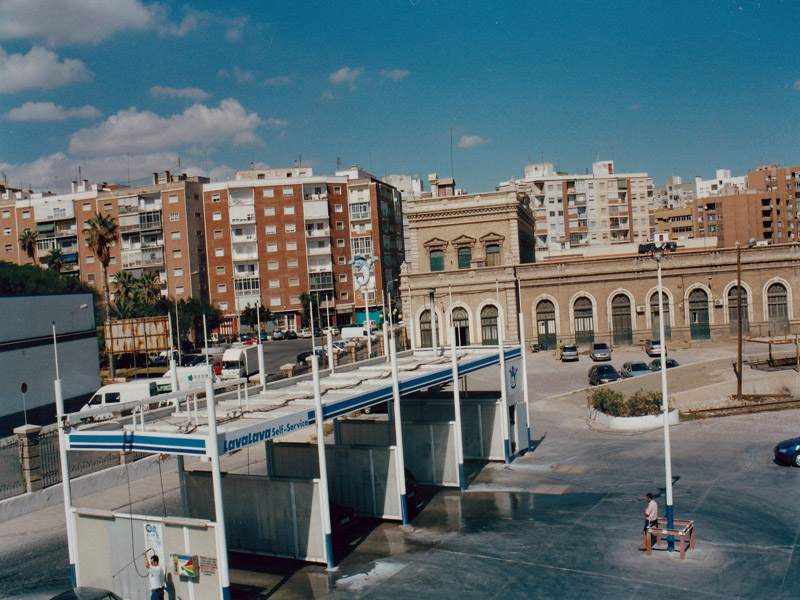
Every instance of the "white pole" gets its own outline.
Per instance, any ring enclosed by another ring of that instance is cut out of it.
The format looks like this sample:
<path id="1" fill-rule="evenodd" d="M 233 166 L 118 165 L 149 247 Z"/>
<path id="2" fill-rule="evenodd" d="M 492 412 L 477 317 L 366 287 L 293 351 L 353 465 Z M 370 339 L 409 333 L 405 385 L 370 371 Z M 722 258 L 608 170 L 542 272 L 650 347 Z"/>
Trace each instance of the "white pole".
<path id="1" fill-rule="evenodd" d="M 170 367 L 170 375 L 171 387 L 173 394 L 179 390 L 179 383 L 177 375 L 177 363 L 175 359 L 172 337 L 171 315 L 168 313 L 169 332 L 170 342 L 170 357 L 169 361 Z M 175 411 L 179 411 L 179 399 L 175 398 Z"/>
<path id="2" fill-rule="evenodd" d="M 390 350 L 392 379 L 393 401 L 393 410 L 395 433 L 396 463 L 397 483 L 400 496 L 401 516 L 403 524 L 408 524 L 408 518 L 406 502 L 405 470 L 404 461 L 404 451 L 402 431 L 401 404 L 400 398 L 396 343 L 394 336 L 390 340 Z"/>
<path id="3" fill-rule="evenodd" d="M 389 329 L 385 318 L 382 324 L 384 354 L 386 357 L 387 362 L 390 361 L 389 340 Z"/>
<path id="4" fill-rule="evenodd" d="M 414 324 L 413 312 L 412 295 L 410 282 L 410 278 L 408 281 L 408 291 L 409 295 L 408 304 L 408 310 L 404 310 L 404 320 L 407 324 L 407 331 L 409 335 L 412 352 L 416 352 L 416 332 Z"/>
<path id="5" fill-rule="evenodd" d="M 208 345 L 207 326 L 206 315 L 204 311 L 203 316 L 203 324 L 204 342 L 204 346 L 206 357 L 206 366 L 210 366 L 208 350 Z M 214 372 L 210 372 L 212 377 Z"/>
<path id="6" fill-rule="evenodd" d="M 435 293 L 432 289 L 429 294 L 431 317 L 432 343 L 432 347 L 434 356 L 438 356 L 438 327 L 435 310 Z"/>
<path id="7" fill-rule="evenodd" d="M 527 436 L 527 451 L 531 452 L 531 432 L 530 423 L 529 388 L 528 379 L 527 360 L 525 344 L 525 332 L 523 311 L 519 315 L 520 340 L 521 362 L 522 369 L 523 395 L 525 406 L 525 413 Z"/>
<path id="8" fill-rule="evenodd" d="M 328 367 L 332 375 L 335 368 L 334 364 L 333 351 L 333 338 L 331 329 L 329 327 L 326 332 L 327 343 L 328 355 Z"/>
<path id="9" fill-rule="evenodd" d="M 214 389 L 210 370 L 205 384 L 209 431 L 208 438 L 208 451 L 211 461 L 212 481 L 216 522 L 215 527 L 218 573 L 223 600 L 230 598 L 230 581 L 227 550 L 227 546 L 221 475 L 217 428 Z"/>
<path id="10" fill-rule="evenodd" d="M 504 441 L 504 460 L 507 465 L 510 461 L 511 452 L 510 449 L 510 427 L 508 409 L 508 403 L 505 373 L 504 338 L 503 334 L 504 330 L 503 316 L 498 313 L 498 341 L 500 374 L 500 384 L 502 413 L 501 422 Z"/>
<path id="11" fill-rule="evenodd" d="M 69 471 L 65 426 L 67 426 L 64 406 L 62 386 L 59 373 L 55 321 L 53 321 L 52 326 L 54 350 L 55 371 L 56 377 L 54 383 L 55 399 L 57 414 L 59 450 L 61 469 L 62 489 L 66 523 L 71 582 L 73 587 L 78 587 L 76 536 L 74 518 L 71 501 L 71 485 Z"/>
<path id="12" fill-rule="evenodd" d="M 260 300 L 256 302 L 256 307 L 258 328 L 257 332 L 258 336 L 258 355 L 259 377 L 259 381 L 262 391 L 266 389 L 266 376 L 265 365 L 264 348 L 261 334 L 260 311 L 261 303 L 260 305 Z"/>
<path id="13" fill-rule="evenodd" d="M 176 337 L 177 345 L 178 361 L 180 364 L 181 354 L 181 347 L 180 336 L 179 321 L 178 302 L 176 299 L 175 303 L 176 325 Z"/>
<path id="14" fill-rule="evenodd" d="M 312 344 L 312 354 L 316 354 L 316 350 L 314 332 L 314 318 L 313 301 L 309 300 L 310 325 Z"/>
<path id="15" fill-rule="evenodd" d="M 661 256 L 656 253 L 659 306 L 659 323 L 661 378 L 664 437 L 666 489 L 666 501 L 667 527 L 672 529 L 674 524 L 672 478 L 669 424 L 668 420 L 669 416 L 667 377 L 665 360 L 666 356 L 666 348 L 663 312 L 661 265 Z M 668 536 L 668 547 L 670 551 L 674 551 L 674 537 Z"/>
<path id="16" fill-rule="evenodd" d="M 464 474 L 464 455 L 460 396 L 457 351 L 456 342 L 455 327 L 451 325 L 451 363 L 453 386 L 453 397 L 455 413 L 455 423 L 456 427 L 455 442 L 456 458 L 458 465 L 458 469 L 459 485 L 461 490 L 466 490 L 466 482 Z"/>
<path id="17" fill-rule="evenodd" d="M 368 293 L 368 289 L 365 285 L 364 291 L 365 309 L 365 325 L 367 329 L 368 354 L 368 358 L 371 358 L 372 352 L 372 346 L 371 339 L 372 335 L 371 331 L 372 331 L 370 323 L 369 312 Z"/>
<path id="18" fill-rule="evenodd" d="M 318 458 L 319 464 L 320 497 L 323 531 L 325 542 L 325 554 L 328 570 L 335 569 L 333 554 L 331 529 L 330 508 L 328 486 L 327 467 L 324 438 L 324 419 L 322 407 L 318 356 L 312 353 L 312 371 L 315 407 L 315 418 L 317 433 Z"/>

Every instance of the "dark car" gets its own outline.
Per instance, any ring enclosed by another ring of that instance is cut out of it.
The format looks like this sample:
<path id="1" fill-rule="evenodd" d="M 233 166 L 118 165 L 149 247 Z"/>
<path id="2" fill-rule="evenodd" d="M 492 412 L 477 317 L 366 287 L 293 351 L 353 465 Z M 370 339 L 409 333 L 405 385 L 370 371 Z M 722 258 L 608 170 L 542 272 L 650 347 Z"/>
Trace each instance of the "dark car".
<path id="1" fill-rule="evenodd" d="M 660 371 L 661 367 L 661 358 L 657 358 L 650 362 L 650 370 L 655 372 Z M 667 369 L 668 369 L 680 366 L 676 360 L 672 358 L 666 358 L 665 360 Z"/>
<path id="2" fill-rule="evenodd" d="M 191 366 L 199 359 L 205 358 L 201 355 L 195 354 L 182 354 L 180 358 L 179 365 L 183 367 L 187 366 Z"/>
<path id="3" fill-rule="evenodd" d="M 612 365 L 595 365 L 590 368 L 588 376 L 589 385 L 596 385 L 618 381 L 620 379 L 620 375 Z"/>
<path id="4" fill-rule="evenodd" d="M 293 330 L 289 330 L 285 332 L 285 339 L 289 340 L 290 339 L 297 339 L 298 337 L 297 333 Z"/>
<path id="5" fill-rule="evenodd" d="M 321 337 L 322 335 L 322 330 L 318 327 L 314 327 L 313 330 L 313 336 L 316 337 Z"/>
<path id="6" fill-rule="evenodd" d="M 49 600 L 123 600 L 123 598 L 113 592 L 99 588 L 85 587 L 79 587 L 60 593 Z"/>
<path id="7" fill-rule="evenodd" d="M 800 467 L 800 438 L 792 438 L 792 439 L 781 441 L 775 446 L 774 450 L 775 462 L 782 464 L 791 464 L 797 467 Z"/>

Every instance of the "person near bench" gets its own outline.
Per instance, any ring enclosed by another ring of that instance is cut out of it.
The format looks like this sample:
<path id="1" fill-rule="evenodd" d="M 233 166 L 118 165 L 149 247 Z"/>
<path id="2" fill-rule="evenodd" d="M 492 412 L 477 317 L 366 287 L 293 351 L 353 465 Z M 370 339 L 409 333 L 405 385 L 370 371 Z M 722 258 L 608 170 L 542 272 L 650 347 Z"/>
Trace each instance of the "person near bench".
<path id="1" fill-rule="evenodd" d="M 643 551 L 646 550 L 647 540 L 647 535 L 648 527 L 656 527 L 658 524 L 658 507 L 651 493 L 647 493 L 646 496 L 647 505 L 645 511 L 645 521 L 643 531 L 643 545 L 638 549 Z M 651 534 L 651 545 L 655 545 L 656 538 L 655 534 Z"/>

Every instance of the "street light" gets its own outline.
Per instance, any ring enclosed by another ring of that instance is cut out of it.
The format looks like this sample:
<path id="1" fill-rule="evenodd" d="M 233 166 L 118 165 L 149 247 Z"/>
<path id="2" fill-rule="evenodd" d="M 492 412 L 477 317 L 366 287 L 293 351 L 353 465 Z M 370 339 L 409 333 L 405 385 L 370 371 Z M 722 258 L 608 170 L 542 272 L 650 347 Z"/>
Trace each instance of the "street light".
<path id="1" fill-rule="evenodd" d="M 657 242 L 639 244 L 639 255 L 651 255 L 657 262 L 657 285 L 659 316 L 660 362 L 664 440 L 666 491 L 666 505 L 667 525 L 668 529 L 673 529 L 674 523 L 671 458 L 670 446 L 669 425 L 668 419 L 669 415 L 666 367 L 666 349 L 663 310 L 663 303 L 661 261 L 666 252 L 674 252 L 677 248 L 677 242 Z M 671 534 L 668 538 L 668 548 L 670 552 L 674 551 L 674 540 Z"/>

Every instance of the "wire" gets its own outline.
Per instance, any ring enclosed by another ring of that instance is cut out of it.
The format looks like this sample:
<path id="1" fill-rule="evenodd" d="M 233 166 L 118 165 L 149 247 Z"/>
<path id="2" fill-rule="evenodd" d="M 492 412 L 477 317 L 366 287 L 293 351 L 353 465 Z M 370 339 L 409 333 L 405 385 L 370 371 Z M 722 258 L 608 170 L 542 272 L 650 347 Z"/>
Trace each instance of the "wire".
<path id="1" fill-rule="evenodd" d="M 137 574 L 140 578 L 144 578 L 148 577 L 148 574 L 142 575 L 139 571 L 136 562 L 136 557 L 134 545 L 134 535 L 132 513 L 132 499 L 129 470 L 129 465 L 126 461 L 126 468 L 125 470 L 126 474 L 128 494 L 129 500 L 128 513 L 131 535 L 130 537 L 131 541 L 131 550 L 132 560 L 129 564 L 133 564 Z"/>
<path id="2" fill-rule="evenodd" d="M 163 480 L 161 464 L 162 457 L 159 452 L 158 458 L 159 474 L 161 487 L 161 491 L 163 511 L 163 516 L 166 517 L 167 515 L 165 500 L 165 496 Z"/>

